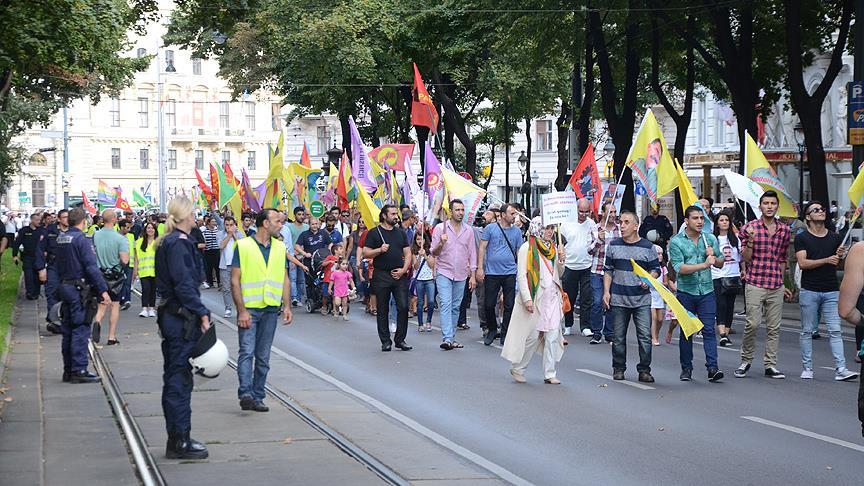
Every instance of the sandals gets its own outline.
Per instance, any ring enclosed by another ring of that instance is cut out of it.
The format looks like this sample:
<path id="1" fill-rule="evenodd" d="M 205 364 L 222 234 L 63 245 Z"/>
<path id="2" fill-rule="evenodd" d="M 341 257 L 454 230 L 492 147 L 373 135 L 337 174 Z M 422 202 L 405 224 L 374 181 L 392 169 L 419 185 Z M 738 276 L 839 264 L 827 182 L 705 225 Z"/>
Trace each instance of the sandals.
<path id="1" fill-rule="evenodd" d="M 466 324 L 458 324 L 457 327 L 457 329 L 462 330 L 466 330 L 470 329 L 470 326 Z"/>
<path id="2" fill-rule="evenodd" d="M 464 348 L 464 346 L 462 344 L 455 341 L 453 341 L 450 346 L 450 349 L 457 349 Z"/>
<path id="3" fill-rule="evenodd" d="M 417 329 L 419 334 L 424 332 L 424 327 L 423 325 L 419 325 Z"/>
<path id="4" fill-rule="evenodd" d="M 447 350 L 458 349 L 464 348 L 465 347 L 461 344 L 455 341 L 452 342 L 448 341 L 443 341 L 439 347 L 443 350 Z"/>
<path id="5" fill-rule="evenodd" d="M 425 331 L 428 332 L 432 333 L 432 328 L 431 324 L 426 324 L 425 327 Z"/>

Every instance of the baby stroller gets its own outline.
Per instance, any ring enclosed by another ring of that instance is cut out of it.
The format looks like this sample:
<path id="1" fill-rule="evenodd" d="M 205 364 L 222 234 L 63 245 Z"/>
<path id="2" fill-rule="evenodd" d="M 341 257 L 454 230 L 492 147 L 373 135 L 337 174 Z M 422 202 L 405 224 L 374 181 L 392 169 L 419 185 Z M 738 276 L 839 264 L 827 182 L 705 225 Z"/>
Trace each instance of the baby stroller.
<path id="1" fill-rule="evenodd" d="M 325 259 L 332 254 L 327 248 L 322 248 L 317 250 L 313 253 L 308 265 L 310 271 L 306 273 L 306 308 L 307 312 L 312 313 L 321 308 L 323 304 L 323 290 L 325 269 L 323 264 Z"/>

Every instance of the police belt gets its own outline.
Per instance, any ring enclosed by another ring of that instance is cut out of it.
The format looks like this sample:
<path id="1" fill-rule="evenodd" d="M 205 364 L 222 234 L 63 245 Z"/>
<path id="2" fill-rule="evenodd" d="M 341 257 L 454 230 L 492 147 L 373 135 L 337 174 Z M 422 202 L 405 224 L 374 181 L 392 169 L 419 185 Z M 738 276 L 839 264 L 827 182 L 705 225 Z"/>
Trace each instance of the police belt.
<path id="1" fill-rule="evenodd" d="M 162 323 L 162 317 L 165 313 L 173 315 L 180 318 L 183 322 L 183 326 L 184 336 L 186 340 L 192 340 L 193 334 L 195 329 L 200 323 L 200 318 L 195 314 L 184 307 L 166 304 L 163 304 L 157 308 L 158 316 L 157 322 Z"/>

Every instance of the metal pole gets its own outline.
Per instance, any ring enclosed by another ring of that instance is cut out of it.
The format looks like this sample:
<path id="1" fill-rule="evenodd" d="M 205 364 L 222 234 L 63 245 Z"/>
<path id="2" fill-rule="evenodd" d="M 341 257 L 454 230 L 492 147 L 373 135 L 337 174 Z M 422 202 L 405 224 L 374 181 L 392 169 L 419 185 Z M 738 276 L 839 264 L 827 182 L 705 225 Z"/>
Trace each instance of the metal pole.
<path id="1" fill-rule="evenodd" d="M 804 195 L 804 157 L 804 144 L 798 144 L 799 152 L 799 204 L 803 209 Z"/>
<path id="2" fill-rule="evenodd" d="M 167 204 L 167 187 L 165 161 L 165 141 L 163 117 L 164 113 L 164 109 L 162 101 L 163 95 L 163 75 L 161 67 L 161 50 L 157 49 L 157 101 L 158 105 L 157 128 L 157 137 L 158 153 L 157 157 L 158 171 L 159 206 L 162 213 L 166 212 Z"/>
<path id="3" fill-rule="evenodd" d="M 854 81 L 859 81 L 864 79 L 864 0 L 855 0 L 855 16 L 854 37 L 855 41 L 854 52 L 854 68 L 853 73 Z M 859 167 L 864 161 L 864 145 L 853 145 L 852 170 L 853 178 L 858 176 Z M 857 205 L 857 200 L 852 202 Z"/>
<path id="4" fill-rule="evenodd" d="M 69 198 L 68 181 L 64 180 L 69 172 L 68 140 L 68 110 L 65 105 L 63 108 L 63 174 L 62 176 L 63 180 L 62 185 L 64 194 L 63 207 L 65 209 L 69 208 Z"/>

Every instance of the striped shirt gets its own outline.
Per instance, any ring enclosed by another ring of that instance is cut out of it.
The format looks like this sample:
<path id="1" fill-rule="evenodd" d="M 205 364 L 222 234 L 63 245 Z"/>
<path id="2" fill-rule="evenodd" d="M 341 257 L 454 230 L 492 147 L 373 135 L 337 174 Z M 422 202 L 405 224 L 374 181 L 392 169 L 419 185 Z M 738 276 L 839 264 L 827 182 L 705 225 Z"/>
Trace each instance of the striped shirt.
<path id="1" fill-rule="evenodd" d="M 611 306 L 622 307 L 631 307 L 651 306 L 651 296 L 648 288 L 643 288 L 641 279 L 634 274 L 631 259 L 648 272 L 653 272 L 655 276 L 660 274 L 660 264 L 652 243 L 642 238 L 633 243 L 627 243 L 621 238 L 615 238 L 607 245 L 604 271 L 612 274 L 611 295 Z"/>
<path id="2" fill-rule="evenodd" d="M 218 228 L 211 229 L 205 228 L 202 232 L 204 237 L 205 243 L 205 250 L 220 250 L 219 245 L 220 241 L 219 236 L 219 232 Z"/>

